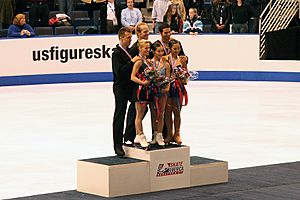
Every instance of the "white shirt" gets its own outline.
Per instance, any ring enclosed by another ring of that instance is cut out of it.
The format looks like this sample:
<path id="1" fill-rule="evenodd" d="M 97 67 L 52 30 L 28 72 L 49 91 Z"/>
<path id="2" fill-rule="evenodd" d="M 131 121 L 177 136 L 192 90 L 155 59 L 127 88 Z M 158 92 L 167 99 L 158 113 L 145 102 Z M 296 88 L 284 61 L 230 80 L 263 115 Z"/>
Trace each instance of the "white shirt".
<path id="1" fill-rule="evenodd" d="M 137 23 L 142 21 L 142 14 L 140 10 L 136 8 L 134 8 L 131 10 L 127 8 L 125 9 L 123 9 L 121 13 L 121 22 L 124 27 L 127 27 L 131 25 L 135 26 Z"/>
<path id="2" fill-rule="evenodd" d="M 115 12 L 115 6 L 113 2 L 113 4 L 109 2 L 107 4 L 107 20 L 111 20 L 113 21 L 113 25 L 116 25 L 114 26 L 118 25 L 118 24 Z"/>
<path id="3" fill-rule="evenodd" d="M 153 6 L 152 15 L 152 19 L 155 19 L 156 22 L 163 22 L 163 18 L 168 8 L 168 7 L 171 3 L 171 1 L 167 0 L 155 0 Z"/>

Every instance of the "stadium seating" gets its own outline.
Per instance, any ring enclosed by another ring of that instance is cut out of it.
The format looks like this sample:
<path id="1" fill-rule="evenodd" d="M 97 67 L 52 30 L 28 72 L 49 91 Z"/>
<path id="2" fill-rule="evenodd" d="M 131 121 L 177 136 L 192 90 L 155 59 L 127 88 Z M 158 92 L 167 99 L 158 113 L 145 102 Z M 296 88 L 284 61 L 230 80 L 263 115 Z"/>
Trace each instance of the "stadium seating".
<path id="1" fill-rule="evenodd" d="M 58 26 L 60 27 L 55 27 L 55 35 L 67 35 L 74 34 L 74 27 L 72 26 Z"/>
<path id="2" fill-rule="evenodd" d="M 8 29 L 0 29 L 0 37 L 7 37 Z"/>
<path id="3" fill-rule="evenodd" d="M 49 36 L 53 35 L 53 28 L 51 27 L 35 27 L 34 30 L 36 35 L 39 36 Z"/>

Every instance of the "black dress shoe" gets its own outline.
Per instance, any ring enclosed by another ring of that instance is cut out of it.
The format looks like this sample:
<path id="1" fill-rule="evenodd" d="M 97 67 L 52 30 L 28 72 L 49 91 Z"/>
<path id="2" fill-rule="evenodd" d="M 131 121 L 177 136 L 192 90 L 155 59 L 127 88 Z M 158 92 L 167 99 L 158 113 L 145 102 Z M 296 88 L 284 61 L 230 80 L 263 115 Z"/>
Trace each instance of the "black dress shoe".
<path id="1" fill-rule="evenodd" d="M 118 155 L 116 156 L 121 156 L 121 157 L 125 156 L 125 152 L 124 151 L 121 144 L 119 144 L 115 145 L 115 149 L 114 147 L 115 153 Z"/>

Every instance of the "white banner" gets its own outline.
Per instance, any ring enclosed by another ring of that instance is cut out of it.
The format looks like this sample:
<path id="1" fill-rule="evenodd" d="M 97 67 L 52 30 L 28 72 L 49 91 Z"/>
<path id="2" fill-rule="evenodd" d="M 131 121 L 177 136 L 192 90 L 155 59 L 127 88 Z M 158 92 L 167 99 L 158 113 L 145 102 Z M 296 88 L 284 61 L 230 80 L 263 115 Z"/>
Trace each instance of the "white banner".
<path id="1" fill-rule="evenodd" d="M 41 37 L 22 39 L 4 39 L 0 40 L 0 53 L 1 57 L 0 68 L 0 76 L 28 75 L 39 74 L 83 73 L 86 72 L 111 72 L 111 56 L 113 49 L 118 42 L 117 35 L 103 36 L 105 35 L 98 35 L 96 36 L 82 36 L 60 37 Z M 300 61 L 261 61 L 258 59 L 259 43 L 259 35 L 200 35 L 196 36 L 184 35 L 173 35 L 172 37 L 181 41 L 186 54 L 189 58 L 189 69 L 197 70 L 216 71 L 283 71 L 300 72 Z M 149 39 L 153 42 L 160 37 L 157 35 L 151 35 Z M 137 39 L 133 36 L 132 44 Z"/>

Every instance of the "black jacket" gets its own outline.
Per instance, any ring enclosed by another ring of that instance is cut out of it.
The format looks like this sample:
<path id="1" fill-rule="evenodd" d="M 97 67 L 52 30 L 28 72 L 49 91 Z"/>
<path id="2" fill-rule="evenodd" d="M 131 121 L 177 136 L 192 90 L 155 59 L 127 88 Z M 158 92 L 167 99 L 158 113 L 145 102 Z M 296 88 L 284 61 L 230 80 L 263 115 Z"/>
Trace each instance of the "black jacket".
<path id="1" fill-rule="evenodd" d="M 211 11 L 211 22 L 212 20 L 211 31 L 214 32 L 219 32 L 228 33 L 229 31 L 229 25 L 231 21 L 231 6 L 227 3 L 225 2 L 226 1 L 215 4 L 213 3 Z M 220 24 L 220 20 L 222 16 L 222 24 L 225 25 L 224 29 L 220 31 L 217 29 L 216 24 Z"/>
<path id="2" fill-rule="evenodd" d="M 131 59 L 118 44 L 115 49 L 112 55 L 112 63 L 113 79 L 114 85 L 123 89 L 127 91 L 131 91 L 132 89 L 133 83 L 131 80 L 131 74 L 133 66 L 134 63 L 131 60 Z"/>

